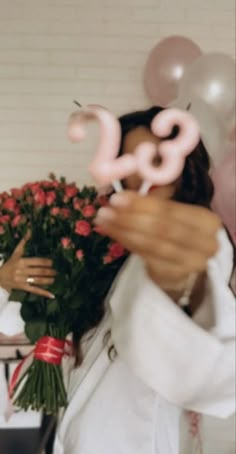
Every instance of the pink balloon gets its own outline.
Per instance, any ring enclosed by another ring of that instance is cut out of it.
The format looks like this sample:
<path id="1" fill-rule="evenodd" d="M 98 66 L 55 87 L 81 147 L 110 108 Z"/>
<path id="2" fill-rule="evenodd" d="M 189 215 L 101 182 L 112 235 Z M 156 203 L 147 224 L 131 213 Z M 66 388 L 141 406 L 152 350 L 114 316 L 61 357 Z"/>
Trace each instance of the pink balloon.
<path id="1" fill-rule="evenodd" d="M 187 67 L 197 58 L 202 54 L 201 49 L 191 40 L 181 36 L 171 36 L 158 43 L 151 52 L 145 67 L 144 78 L 144 83 L 147 93 L 152 101 L 157 105 L 166 106 L 177 97 L 179 83 Z"/>
<path id="2" fill-rule="evenodd" d="M 152 127 L 153 133 L 161 138 L 166 137 L 170 134 L 174 126 L 178 124 L 180 131 L 176 138 L 162 142 L 158 148 L 149 143 L 139 145 L 133 154 L 117 157 L 119 151 L 121 139 L 121 131 L 119 122 L 110 112 L 99 106 L 91 105 L 77 113 L 72 115 L 70 119 L 68 133 L 70 140 L 75 141 L 79 141 L 85 138 L 85 126 L 89 120 L 98 120 L 100 127 L 100 140 L 96 156 L 89 167 L 90 172 L 98 183 L 102 185 L 106 185 L 127 177 L 132 174 L 137 173 L 151 185 L 153 184 L 164 185 L 174 181 L 180 174 L 184 166 L 185 157 L 194 149 L 199 140 L 199 133 L 197 123 L 188 112 L 175 109 L 164 110 L 155 117 L 152 123 Z M 160 167 L 153 166 L 153 159 L 158 151 L 163 159 L 163 161 Z"/>
<path id="3" fill-rule="evenodd" d="M 157 137 L 162 138 L 168 137 L 171 133 L 174 126 L 179 126 L 179 132 L 176 138 L 162 141 L 156 151 L 156 147 L 151 144 L 140 144 L 136 151 L 138 157 L 139 171 L 140 176 L 147 181 L 157 185 L 166 185 L 176 180 L 183 171 L 186 156 L 191 153 L 199 142 L 200 138 L 198 124 L 191 114 L 186 111 L 181 111 L 177 109 L 166 109 L 156 115 L 152 122 L 151 128 L 153 132 Z M 162 159 L 161 165 L 157 167 L 153 167 L 152 163 L 157 151 Z"/>
<path id="4" fill-rule="evenodd" d="M 236 244 L 236 183 L 235 179 L 236 171 L 236 165 L 235 158 L 236 154 L 235 145 L 230 144 L 230 149 L 228 153 L 225 157 L 223 161 L 213 170 L 212 177 L 214 182 L 215 188 L 215 193 L 212 205 L 213 210 L 218 213 L 226 227 L 227 227 L 235 244 Z"/>

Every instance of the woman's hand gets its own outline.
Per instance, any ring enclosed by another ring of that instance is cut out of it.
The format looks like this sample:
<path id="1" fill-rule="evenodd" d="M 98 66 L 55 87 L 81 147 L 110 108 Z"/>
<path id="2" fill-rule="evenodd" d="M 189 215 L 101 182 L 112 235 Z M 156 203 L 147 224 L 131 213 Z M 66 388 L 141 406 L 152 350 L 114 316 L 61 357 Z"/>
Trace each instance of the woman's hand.
<path id="1" fill-rule="evenodd" d="M 0 286 L 9 292 L 13 289 L 21 290 L 49 298 L 53 298 L 55 296 L 40 286 L 47 286 L 53 284 L 56 272 L 52 267 L 52 262 L 50 259 L 40 258 L 23 258 L 25 244 L 29 238 L 27 237 L 20 241 L 14 252 L 10 258 L 0 269 Z M 31 283 L 26 280 L 31 279 Z"/>
<path id="2" fill-rule="evenodd" d="M 143 258 L 150 276 L 157 285 L 167 292 L 182 292 L 185 288 L 187 279 L 191 273 L 197 273 L 203 275 L 206 269 L 208 259 L 216 254 L 218 248 L 217 233 L 221 225 L 219 218 L 206 208 L 179 203 L 171 200 L 165 200 L 149 195 L 144 197 L 130 192 L 112 195 L 110 202 L 110 207 L 106 207 L 99 210 L 96 222 L 105 234 L 116 240 L 132 252 L 138 254 Z"/>

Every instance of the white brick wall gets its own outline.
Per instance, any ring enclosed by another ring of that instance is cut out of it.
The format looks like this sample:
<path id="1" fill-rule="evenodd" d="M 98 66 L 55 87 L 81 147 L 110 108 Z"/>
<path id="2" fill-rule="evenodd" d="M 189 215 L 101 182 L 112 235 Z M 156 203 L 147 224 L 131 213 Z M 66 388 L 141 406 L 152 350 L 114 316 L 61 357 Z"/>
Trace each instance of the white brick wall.
<path id="1" fill-rule="evenodd" d="M 144 65 L 149 51 L 159 40 L 168 35 L 179 34 L 192 38 L 206 51 L 218 50 L 234 55 L 234 13 L 235 7 L 234 0 L 60 0 L 0 0 L 0 190 L 20 184 L 29 179 L 43 178 L 51 170 L 83 183 L 89 180 L 85 169 L 95 146 L 95 138 L 91 138 L 81 146 L 69 145 L 65 133 L 65 127 L 69 113 L 74 109 L 72 100 L 77 99 L 83 104 L 92 102 L 105 105 L 117 114 L 137 108 L 147 106 L 149 102 L 145 94 L 142 83 Z"/>
<path id="2" fill-rule="evenodd" d="M 149 102 L 142 87 L 143 68 L 149 51 L 159 40 L 169 35 L 180 34 L 192 39 L 200 45 L 204 51 L 221 51 L 235 56 L 235 0 L 36 0 L 0 0 L 0 191 L 33 179 L 45 177 L 51 170 L 83 183 L 89 180 L 85 169 L 94 149 L 95 138 L 90 138 L 87 143 L 80 146 L 69 144 L 65 135 L 66 123 L 70 112 L 74 109 L 72 100 L 77 99 L 83 104 L 92 102 L 105 105 L 117 114 L 134 109 L 147 106 Z M 206 454 L 233 454 L 232 434 L 233 430 L 230 424 L 221 426 L 222 430 L 217 426 L 217 439 L 225 449 L 213 446 L 213 440 Z"/>

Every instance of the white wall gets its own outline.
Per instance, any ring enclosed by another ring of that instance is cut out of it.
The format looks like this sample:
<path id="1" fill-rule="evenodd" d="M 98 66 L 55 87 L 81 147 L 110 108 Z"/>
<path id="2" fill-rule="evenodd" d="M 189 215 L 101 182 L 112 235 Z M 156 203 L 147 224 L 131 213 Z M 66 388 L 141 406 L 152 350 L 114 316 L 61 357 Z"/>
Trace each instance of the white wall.
<path id="1" fill-rule="evenodd" d="M 45 177 L 52 170 L 82 184 L 88 180 L 86 168 L 93 150 L 92 141 L 79 147 L 68 144 L 65 133 L 67 118 L 73 109 L 72 100 L 76 99 L 83 104 L 98 103 L 105 105 L 117 114 L 149 105 L 142 84 L 143 69 L 149 50 L 162 38 L 175 34 L 180 34 L 192 39 L 201 46 L 204 51 L 221 51 L 235 56 L 235 0 L 36 0 L 0 0 L 0 191 L 27 181 Z M 209 444 L 205 454 L 233 454 L 233 421 L 224 424 L 218 422 L 217 431 L 213 431 L 216 424 L 209 420 Z"/>
<path id="2" fill-rule="evenodd" d="M 65 133 L 65 127 L 69 113 L 73 110 L 72 99 L 78 99 L 83 105 L 91 102 L 105 105 L 116 114 L 149 105 L 142 84 L 143 69 L 149 50 L 161 39 L 172 34 L 180 34 L 189 37 L 199 44 L 204 51 L 220 51 L 235 55 L 234 24 L 235 0 L 39 0 L 0 0 L 0 190 L 31 180 L 45 177 L 51 170 L 83 183 L 88 179 L 86 170 L 88 161 L 94 148 L 89 142 L 79 147 L 68 144 Z"/>

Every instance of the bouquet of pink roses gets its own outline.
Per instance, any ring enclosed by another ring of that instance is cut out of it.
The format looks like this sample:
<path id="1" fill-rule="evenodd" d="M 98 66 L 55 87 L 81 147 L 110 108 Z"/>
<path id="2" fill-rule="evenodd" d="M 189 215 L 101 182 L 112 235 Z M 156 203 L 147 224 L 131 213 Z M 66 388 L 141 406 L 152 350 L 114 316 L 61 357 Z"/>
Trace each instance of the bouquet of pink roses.
<path id="1" fill-rule="evenodd" d="M 11 298 L 22 303 L 21 315 L 25 323 L 25 333 L 31 343 L 35 345 L 29 367 L 20 366 L 10 391 L 16 405 L 21 408 L 43 409 L 47 414 L 56 414 L 60 407 L 66 406 L 67 398 L 62 375 L 61 362 L 67 346 L 66 338 L 83 320 L 83 311 L 92 311 L 97 300 L 105 297 L 114 278 L 126 257 L 126 252 L 122 246 L 103 236 L 92 222 L 98 209 L 107 202 L 107 197 L 99 197 L 94 187 L 86 187 L 79 189 L 74 183 L 68 184 L 64 178 L 57 180 L 53 174 L 49 180 L 26 184 L 21 188 L 0 194 L 0 253 L 6 261 L 11 255 L 20 239 L 30 230 L 31 236 L 25 247 L 25 257 L 47 257 L 52 259 L 57 272 L 55 282 L 47 289 L 56 296 L 52 300 L 39 296 L 20 291 L 14 291 Z"/>

